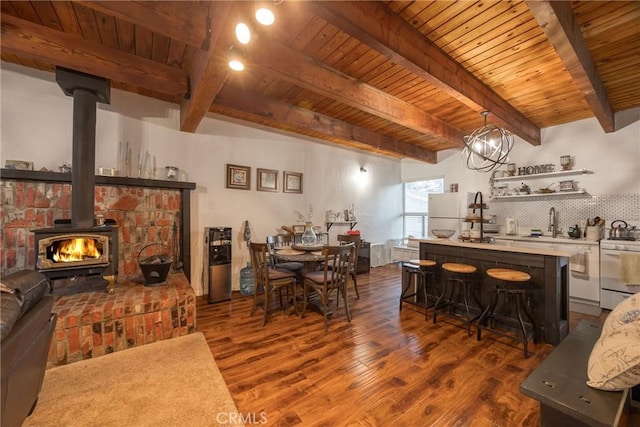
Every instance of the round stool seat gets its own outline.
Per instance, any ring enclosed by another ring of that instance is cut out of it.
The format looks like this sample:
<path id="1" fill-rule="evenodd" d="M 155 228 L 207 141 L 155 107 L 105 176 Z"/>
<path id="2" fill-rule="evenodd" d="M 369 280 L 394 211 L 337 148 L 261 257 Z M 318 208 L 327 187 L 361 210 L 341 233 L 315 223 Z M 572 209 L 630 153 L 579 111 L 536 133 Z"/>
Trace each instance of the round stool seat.
<path id="1" fill-rule="evenodd" d="M 472 265 L 457 263 L 445 263 L 441 266 L 444 270 L 456 273 L 468 274 L 473 273 L 477 271 L 476 267 Z"/>
<path id="2" fill-rule="evenodd" d="M 531 276 L 527 273 L 521 271 L 509 269 L 501 268 L 493 268 L 486 271 L 487 275 L 495 279 L 511 282 L 525 282 L 530 280 Z"/>
<path id="3" fill-rule="evenodd" d="M 434 266 L 438 263 L 432 260 L 420 259 L 413 259 L 408 261 L 411 264 L 421 267 L 429 267 Z"/>

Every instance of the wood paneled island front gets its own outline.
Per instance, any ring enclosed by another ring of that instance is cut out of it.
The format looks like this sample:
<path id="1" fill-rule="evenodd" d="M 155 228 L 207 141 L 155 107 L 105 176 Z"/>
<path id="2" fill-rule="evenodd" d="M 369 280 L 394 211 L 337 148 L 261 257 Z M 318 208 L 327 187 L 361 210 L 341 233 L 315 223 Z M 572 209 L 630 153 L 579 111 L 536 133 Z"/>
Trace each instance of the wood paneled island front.
<path id="1" fill-rule="evenodd" d="M 445 262 L 467 263 L 476 266 L 480 283 L 479 298 L 484 307 L 489 303 L 495 282 L 486 275 L 486 270 L 494 267 L 510 268 L 526 272 L 531 275 L 530 288 L 530 302 L 539 330 L 539 337 L 549 344 L 556 345 L 568 334 L 568 294 L 569 272 L 568 266 L 570 253 L 560 248 L 542 249 L 516 243 L 512 245 L 481 243 L 474 243 L 444 239 L 422 239 L 420 243 L 420 258 L 436 261 L 440 267 Z M 507 327 L 512 323 L 508 311 L 504 320 Z M 479 313 L 482 307 L 474 307 Z"/>

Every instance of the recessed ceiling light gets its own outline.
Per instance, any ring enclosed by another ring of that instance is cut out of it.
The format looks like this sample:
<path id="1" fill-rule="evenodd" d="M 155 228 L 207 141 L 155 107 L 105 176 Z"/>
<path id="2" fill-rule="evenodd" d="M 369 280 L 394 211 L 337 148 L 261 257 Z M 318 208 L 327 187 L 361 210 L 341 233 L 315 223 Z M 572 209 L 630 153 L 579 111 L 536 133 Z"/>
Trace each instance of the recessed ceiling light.
<path id="1" fill-rule="evenodd" d="M 243 71 L 245 67 L 242 61 L 241 61 L 237 59 L 230 59 L 228 64 L 231 69 L 235 71 Z"/>
<path id="2" fill-rule="evenodd" d="M 236 25 L 235 29 L 235 33 L 237 40 L 241 43 L 245 45 L 249 43 L 251 39 L 251 31 L 248 25 L 243 22 L 241 22 Z"/>
<path id="3" fill-rule="evenodd" d="M 235 71 L 243 71 L 245 68 L 244 62 L 245 58 L 242 52 L 237 47 L 232 47 L 229 54 L 228 64 L 231 69 Z"/>
<path id="4" fill-rule="evenodd" d="M 258 22 L 263 25 L 268 26 L 273 24 L 275 20 L 275 16 L 273 12 L 265 5 L 261 5 L 256 8 L 255 18 Z"/>

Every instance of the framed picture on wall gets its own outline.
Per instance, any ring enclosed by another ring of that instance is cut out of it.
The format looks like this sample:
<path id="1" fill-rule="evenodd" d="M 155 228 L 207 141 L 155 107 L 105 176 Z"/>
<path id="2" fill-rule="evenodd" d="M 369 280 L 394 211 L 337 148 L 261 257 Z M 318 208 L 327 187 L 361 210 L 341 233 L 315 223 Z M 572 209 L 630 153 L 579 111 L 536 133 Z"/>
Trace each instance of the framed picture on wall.
<path id="1" fill-rule="evenodd" d="M 273 170 L 257 168 L 257 191 L 269 191 L 274 192 L 278 191 L 277 178 L 278 180 L 278 170 Z"/>
<path id="2" fill-rule="evenodd" d="M 244 166 L 229 164 L 227 165 L 226 188 L 237 189 L 250 190 L 250 182 L 251 168 Z"/>
<path id="3" fill-rule="evenodd" d="M 289 193 L 302 193 L 303 185 L 303 174 L 294 172 L 284 171 L 283 174 L 283 191 Z"/>

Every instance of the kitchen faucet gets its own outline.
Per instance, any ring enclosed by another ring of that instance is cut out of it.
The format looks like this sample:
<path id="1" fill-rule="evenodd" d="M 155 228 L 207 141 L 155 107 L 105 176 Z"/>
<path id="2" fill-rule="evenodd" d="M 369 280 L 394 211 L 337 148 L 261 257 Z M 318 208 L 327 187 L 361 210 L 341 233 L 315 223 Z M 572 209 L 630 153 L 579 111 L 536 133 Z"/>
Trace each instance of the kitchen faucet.
<path id="1" fill-rule="evenodd" d="M 553 238 L 557 237 L 557 236 L 559 232 L 558 230 L 557 215 L 556 211 L 554 207 L 551 207 L 549 213 L 549 220 L 548 231 L 552 232 L 552 236 Z"/>

